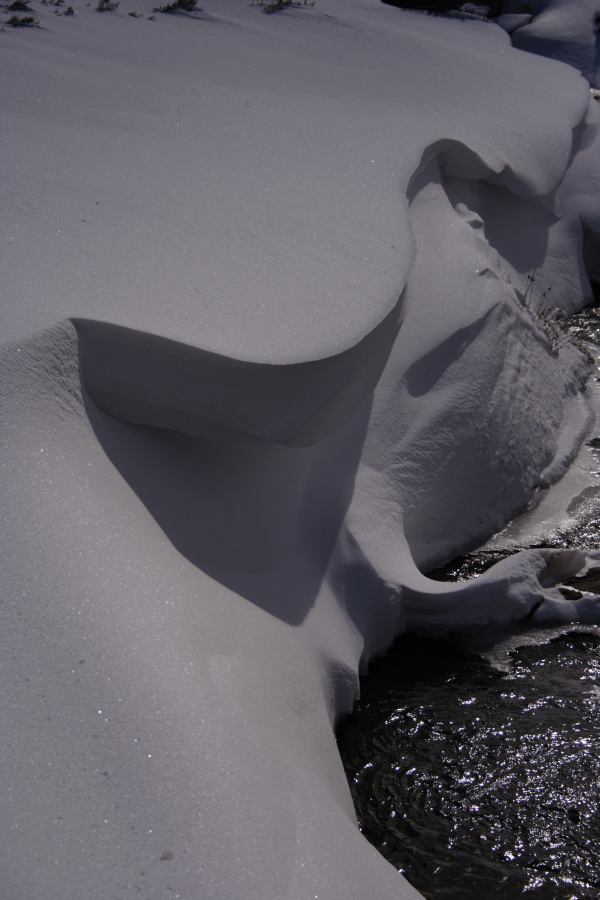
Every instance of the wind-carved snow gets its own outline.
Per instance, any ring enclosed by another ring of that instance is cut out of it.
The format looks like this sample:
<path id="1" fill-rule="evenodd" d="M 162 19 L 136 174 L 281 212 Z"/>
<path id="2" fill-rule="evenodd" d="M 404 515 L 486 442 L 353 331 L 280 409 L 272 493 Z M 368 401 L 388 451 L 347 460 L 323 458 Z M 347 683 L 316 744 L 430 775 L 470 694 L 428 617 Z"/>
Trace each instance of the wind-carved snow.
<path id="1" fill-rule="evenodd" d="M 318 7 L 268 17 L 235 0 L 219 0 L 204 22 L 162 16 L 155 22 L 82 10 L 71 20 L 46 16 L 47 31 L 4 35 L 3 59 L 15 66 L 7 103 L 7 235 L 11 260 L 0 362 L 4 491 L 2 636 L 4 765 L 10 779 L 0 827 L 0 879 L 7 896 L 61 900 L 120 898 L 391 898 L 419 896 L 359 835 L 332 727 L 357 696 L 359 667 L 406 628 L 434 631 L 534 622 L 599 621 L 597 597 L 566 602 L 555 585 L 598 562 L 594 552 L 532 551 L 505 561 L 471 584 L 447 586 L 428 580 L 421 571 L 488 536 L 527 503 L 536 487 L 561 476 L 591 423 L 581 392 L 588 371 L 585 356 L 568 344 L 555 345 L 526 289 L 535 268 L 534 290 L 568 312 L 591 298 L 582 250 L 600 233 L 597 184 L 597 116 L 582 78 L 563 66 L 514 50 L 502 30 L 483 24 L 439 21 L 356 0 L 319 0 Z"/>

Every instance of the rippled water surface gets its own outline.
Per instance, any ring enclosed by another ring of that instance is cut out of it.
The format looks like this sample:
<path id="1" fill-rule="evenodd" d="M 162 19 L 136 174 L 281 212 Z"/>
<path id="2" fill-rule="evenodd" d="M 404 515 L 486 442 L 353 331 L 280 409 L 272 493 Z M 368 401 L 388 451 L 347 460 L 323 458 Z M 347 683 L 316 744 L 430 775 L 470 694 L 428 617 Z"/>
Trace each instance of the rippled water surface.
<path id="1" fill-rule="evenodd" d="M 447 643 L 404 637 L 387 657 L 371 667 L 355 712 L 340 725 L 338 737 L 362 832 L 426 897 L 478 898 L 499 897 L 600 898 L 600 632 L 565 634 L 548 643 L 520 648 L 511 654 L 510 673 L 498 673 L 483 657 L 470 655 Z"/>

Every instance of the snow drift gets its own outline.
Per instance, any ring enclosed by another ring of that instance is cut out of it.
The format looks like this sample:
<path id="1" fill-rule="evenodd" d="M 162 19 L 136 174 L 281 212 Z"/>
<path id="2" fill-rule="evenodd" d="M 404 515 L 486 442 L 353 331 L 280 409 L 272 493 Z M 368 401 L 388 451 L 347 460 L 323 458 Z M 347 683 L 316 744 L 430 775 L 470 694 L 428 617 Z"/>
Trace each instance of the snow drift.
<path id="1" fill-rule="evenodd" d="M 598 40 L 600 29 L 600 11 L 594 0 L 535 0 L 531 5 L 534 12 L 533 20 L 514 32 L 513 41 L 515 46 L 559 60 L 572 66 L 580 71 L 594 87 L 600 87 L 600 54 Z M 508 5 L 518 8 L 518 4 L 511 0 Z"/>
<path id="2" fill-rule="evenodd" d="M 132 1 L 102 16 L 81 5 L 69 19 L 37 8 L 44 29 L 3 33 L 3 63 L 12 67 L 6 110 L 4 235 L 8 262 L 0 359 L 4 491 L 2 633 L 3 762 L 10 781 L 0 825 L 0 878 L 7 898 L 320 898 L 409 897 L 418 895 L 359 835 L 332 728 L 356 697 L 359 667 L 404 629 L 480 628 L 521 621 L 598 621 L 597 598 L 565 601 L 555 587 L 567 575 L 597 564 L 595 554 L 530 551 L 500 565 L 473 584 L 445 586 L 427 580 L 421 570 L 488 536 L 529 501 L 535 488 L 560 478 L 592 422 L 582 389 L 589 370 L 586 357 L 547 328 L 547 307 L 571 311 L 592 298 L 583 252 L 600 232 L 597 111 L 584 80 L 571 68 L 514 49 L 501 29 L 482 23 L 433 20 L 362 0 L 319 0 L 318 6 L 268 17 L 240 0 L 210 1 L 202 15 L 146 18 Z"/>

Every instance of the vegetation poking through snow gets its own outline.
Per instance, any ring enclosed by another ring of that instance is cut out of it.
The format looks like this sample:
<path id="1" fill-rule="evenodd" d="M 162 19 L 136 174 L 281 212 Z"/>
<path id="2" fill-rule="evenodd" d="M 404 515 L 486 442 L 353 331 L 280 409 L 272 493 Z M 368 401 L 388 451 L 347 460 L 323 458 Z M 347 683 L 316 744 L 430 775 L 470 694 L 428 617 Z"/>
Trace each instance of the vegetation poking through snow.
<path id="1" fill-rule="evenodd" d="M 251 4 L 261 7 L 263 12 L 269 14 L 275 13 L 290 8 L 314 7 L 315 3 L 315 0 L 256 0 Z"/>
<path id="2" fill-rule="evenodd" d="M 173 0 L 170 3 L 154 8 L 154 12 L 158 12 L 167 14 L 171 14 L 179 12 L 184 12 L 189 13 L 197 11 L 197 0 Z"/>
<path id="3" fill-rule="evenodd" d="M 11 15 L 5 25 L 15 28 L 20 27 L 36 27 L 40 21 L 33 16 L 23 16 Z"/>
<path id="4" fill-rule="evenodd" d="M 108 12 L 116 10 L 119 5 L 119 0 L 98 0 L 96 8 L 97 12 Z"/>
<path id="5" fill-rule="evenodd" d="M 522 302 L 535 322 L 541 327 L 549 341 L 553 352 L 557 352 L 559 345 L 559 336 L 565 337 L 558 324 L 558 311 L 548 308 L 546 301 L 552 290 L 553 282 L 540 294 L 535 291 L 536 270 L 532 269 L 528 274 L 525 292 L 522 296 Z"/>
<path id="6" fill-rule="evenodd" d="M 560 309 L 549 307 L 548 298 L 552 291 L 556 279 L 540 293 L 535 292 L 536 271 L 534 268 L 528 275 L 525 293 L 520 296 L 525 307 L 535 321 L 545 334 L 550 344 L 552 352 L 556 355 L 562 347 L 569 342 L 573 344 L 585 355 L 589 358 L 589 352 L 584 343 L 575 338 L 569 331 L 567 325 L 567 320 Z"/>

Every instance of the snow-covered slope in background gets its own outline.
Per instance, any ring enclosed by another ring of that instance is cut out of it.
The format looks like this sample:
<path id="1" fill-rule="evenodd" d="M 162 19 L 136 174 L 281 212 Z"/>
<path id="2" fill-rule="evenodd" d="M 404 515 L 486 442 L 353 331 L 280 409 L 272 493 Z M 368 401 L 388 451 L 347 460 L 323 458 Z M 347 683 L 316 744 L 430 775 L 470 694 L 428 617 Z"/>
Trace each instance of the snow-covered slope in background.
<path id="1" fill-rule="evenodd" d="M 531 22 L 513 33 L 513 43 L 517 47 L 557 59 L 569 64 L 580 71 L 593 87 L 600 88 L 600 51 L 599 47 L 600 21 L 600 10 L 595 0 L 539 0 L 533 5 L 536 14 Z"/>
<path id="2" fill-rule="evenodd" d="M 592 296 L 581 250 L 599 231 L 598 118 L 583 78 L 564 65 L 514 50 L 504 32 L 488 24 L 434 20 L 363 0 L 318 0 L 318 5 L 267 17 L 243 0 L 207 0 L 202 15 L 148 17 L 143 1 L 124 0 L 116 12 L 101 14 L 81 4 L 69 18 L 36 6 L 43 29 L 4 31 L 3 236 L 6 267 L 0 356 L 3 490 L 1 634 L 3 765 L 10 781 L 0 822 L 0 879 L 7 898 L 70 900 L 132 897 L 243 900 L 399 898 L 417 894 L 359 835 L 332 728 L 356 697 L 359 667 L 404 628 L 488 627 L 534 615 L 537 620 L 598 619 L 596 597 L 567 603 L 553 585 L 594 562 L 592 554 L 536 551 L 513 558 L 473 584 L 445 587 L 422 576 L 420 569 L 484 538 L 527 503 L 536 487 L 561 476 L 590 423 L 581 393 L 587 360 L 548 329 L 545 305 L 574 310 Z"/>
<path id="3" fill-rule="evenodd" d="M 534 13 L 533 20 L 513 33 L 513 42 L 516 46 L 529 51 L 560 60 L 579 70 L 595 88 L 600 87 L 600 52 L 599 45 L 600 23 L 600 8 L 595 0 L 533 0 L 530 7 Z M 509 0 L 507 6 L 516 10 L 524 6 L 516 0 Z"/>

